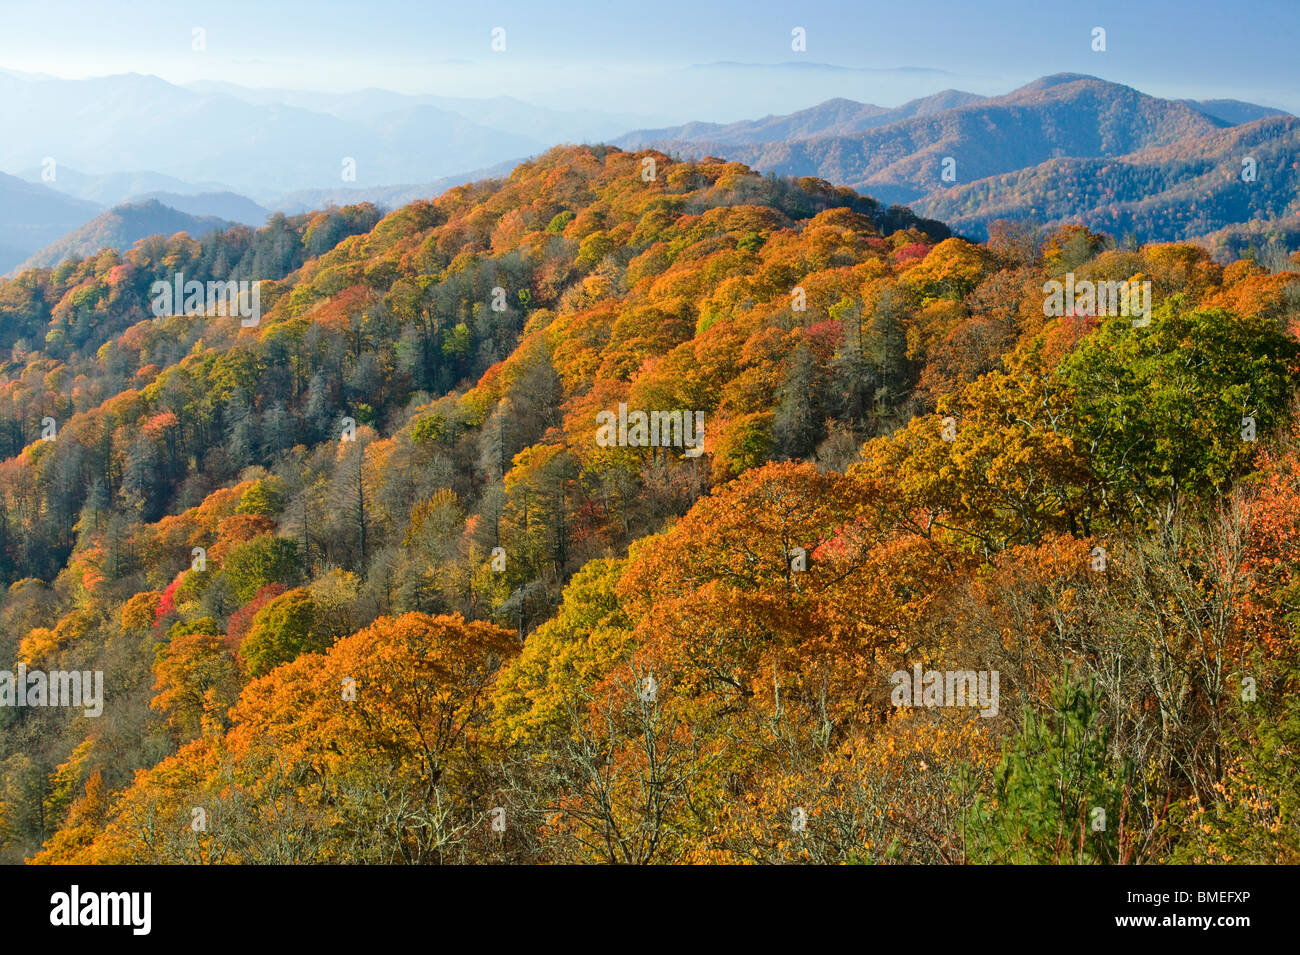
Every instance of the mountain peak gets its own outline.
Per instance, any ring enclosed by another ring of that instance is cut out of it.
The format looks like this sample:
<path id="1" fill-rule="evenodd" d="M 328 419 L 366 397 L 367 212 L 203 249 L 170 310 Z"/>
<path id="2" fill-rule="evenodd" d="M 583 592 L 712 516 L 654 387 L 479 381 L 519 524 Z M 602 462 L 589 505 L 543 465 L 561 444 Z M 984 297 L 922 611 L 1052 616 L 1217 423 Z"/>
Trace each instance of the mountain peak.
<path id="1" fill-rule="evenodd" d="M 87 258 L 108 247 L 124 252 L 140 239 L 155 235 L 170 236 L 183 231 L 194 238 L 229 227 L 232 223 L 217 217 L 192 215 L 175 209 L 153 197 L 116 205 L 85 223 L 29 258 L 21 268 L 53 267 L 70 258 Z"/>
<path id="2" fill-rule="evenodd" d="M 1122 86 L 1093 75 L 1067 72 L 1062 72 L 1041 77 L 1015 90 L 1012 94 L 1029 91 L 1039 91 L 1063 85 L 1086 81 L 1107 86 Z"/>

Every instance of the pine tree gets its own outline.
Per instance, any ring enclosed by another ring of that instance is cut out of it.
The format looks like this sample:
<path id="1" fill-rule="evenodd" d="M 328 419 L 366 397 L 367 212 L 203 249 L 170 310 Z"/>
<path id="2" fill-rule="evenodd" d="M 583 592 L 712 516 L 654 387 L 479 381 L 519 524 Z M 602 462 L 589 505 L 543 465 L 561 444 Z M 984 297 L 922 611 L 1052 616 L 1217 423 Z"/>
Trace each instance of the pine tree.
<path id="1" fill-rule="evenodd" d="M 1110 752 L 1107 727 L 1096 688 L 1074 681 L 1068 673 L 1052 694 L 1052 709 L 1042 717 L 1027 713 L 1020 733 L 1010 742 L 996 771 L 993 799 L 977 801 L 968 821 L 968 852 L 972 862 L 1009 864 L 1114 863 L 1132 861 L 1133 847 L 1126 842 L 1126 822 L 1134 813 L 1131 766 L 1117 761 Z"/>

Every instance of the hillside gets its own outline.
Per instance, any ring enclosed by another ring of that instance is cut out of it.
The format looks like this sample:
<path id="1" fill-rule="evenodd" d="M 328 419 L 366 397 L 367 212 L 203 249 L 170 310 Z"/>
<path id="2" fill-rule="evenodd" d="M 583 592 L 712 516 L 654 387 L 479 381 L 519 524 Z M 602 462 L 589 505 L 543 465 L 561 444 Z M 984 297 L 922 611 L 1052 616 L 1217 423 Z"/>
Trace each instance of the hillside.
<path id="1" fill-rule="evenodd" d="M 141 201 L 124 204 L 105 211 L 33 255 L 23 264 L 22 269 L 56 266 L 67 259 L 93 256 L 103 249 L 128 249 L 139 240 L 154 235 L 167 235 L 184 232 L 197 238 L 228 227 L 231 223 L 215 217 L 190 215 L 164 204 L 157 199 L 145 199 Z"/>
<path id="2" fill-rule="evenodd" d="M 937 192 L 916 203 L 917 209 L 948 222 L 959 231 L 984 236 L 989 223 L 1001 218 L 1030 219 L 1050 225 L 1073 221 L 1115 235 L 1155 233 L 1180 240 L 1204 236 L 1260 220 L 1280 220 L 1300 214 L 1300 176 L 1293 158 L 1300 152 L 1300 119 L 1291 116 L 1262 119 L 1183 143 L 1145 149 L 1123 156 L 1104 159 L 1058 158 L 1009 175 L 996 176 Z M 1254 160 L 1254 180 L 1243 179 L 1243 161 L 1247 156 Z"/>
<path id="3" fill-rule="evenodd" d="M 1294 593 L 1300 563 L 1300 453 L 1292 411 L 1300 376 L 1300 272 L 1213 262 L 1203 248 L 1175 243 L 1129 247 L 1079 227 L 997 231 L 985 244 L 954 237 L 946 225 L 813 178 L 768 177 L 737 163 L 586 145 L 554 149 L 498 178 L 462 185 L 386 214 L 358 205 L 195 236 L 163 235 L 0 282 L 0 655 L 34 670 L 102 672 L 102 714 L 66 707 L 0 707 L 0 861 L 54 863 L 1127 863 L 1292 861 L 1300 857 L 1300 821 L 1291 808 L 1300 743 Z M 179 272 L 189 281 L 261 280 L 259 317 L 153 313 L 152 285 Z M 1083 304 L 1051 313 L 1047 282 L 1148 283 L 1148 325 Z M 1122 149 L 1210 120 L 1192 111 L 1148 116 L 1143 134 L 1109 130 Z M 941 700 L 943 674 L 970 674 L 970 695 Z M 1260 692 L 1243 708 L 1243 673 Z"/>

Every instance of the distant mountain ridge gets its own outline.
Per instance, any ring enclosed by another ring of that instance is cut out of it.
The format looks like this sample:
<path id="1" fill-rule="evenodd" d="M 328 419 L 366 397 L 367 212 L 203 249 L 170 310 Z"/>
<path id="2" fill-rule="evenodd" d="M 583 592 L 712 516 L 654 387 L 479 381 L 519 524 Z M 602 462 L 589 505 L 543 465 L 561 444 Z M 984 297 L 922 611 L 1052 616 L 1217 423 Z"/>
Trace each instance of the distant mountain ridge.
<path id="1" fill-rule="evenodd" d="M 887 108 L 842 98 L 833 99 L 796 113 L 728 124 L 694 123 L 664 129 L 635 131 L 612 141 L 621 148 L 634 149 L 669 141 L 699 141 L 719 146 L 724 145 L 755 144 L 777 140 L 809 139 L 829 135 L 845 135 L 883 126 L 915 116 L 922 116 L 986 100 L 983 96 L 956 90 L 946 90 L 926 97 L 915 99 L 895 108 Z"/>
<path id="2" fill-rule="evenodd" d="M 506 96 L 498 96 L 481 99 L 432 95 L 405 94 L 387 90 L 369 88 L 342 94 L 297 90 L 248 88 L 228 83 L 202 81 L 188 84 L 186 88 L 202 93 L 228 95 L 254 105 L 264 106 L 277 104 L 312 110 L 351 121 L 366 121 L 378 115 L 399 113 L 423 107 L 430 107 L 456 114 L 491 128 L 506 130 L 544 142 L 552 140 L 569 141 L 601 141 L 645 118 L 632 113 L 610 114 L 595 110 L 567 110 L 549 109 Z"/>
<path id="3" fill-rule="evenodd" d="M 928 114 L 917 115 L 852 134 L 833 134 L 789 141 L 729 144 L 712 141 L 653 143 L 660 148 L 684 153 L 713 152 L 727 148 L 726 157 L 784 175 L 815 175 L 892 202 L 907 203 L 946 185 L 941 177 L 941 160 L 954 158 L 958 183 L 1019 169 L 1061 156 L 1091 157 L 1117 155 L 1211 133 L 1228 125 L 1184 104 L 1153 98 L 1130 88 L 1089 77 L 1064 76 L 1043 78 L 1008 94 Z"/>
<path id="4" fill-rule="evenodd" d="M 273 208 L 290 215 L 321 209 L 330 205 L 341 206 L 369 202 L 382 209 L 393 210 L 419 199 L 431 199 L 454 187 L 479 180 L 508 177 L 512 170 L 526 159 L 520 158 L 469 172 L 441 178 L 430 182 L 359 188 L 352 187 L 300 190 L 281 196 L 272 203 Z"/>
<path id="5" fill-rule="evenodd" d="M 1291 115 L 1285 111 L 1233 99 L 1216 99 L 1201 101 L 1186 100 L 1178 100 L 1201 112 L 1234 125 L 1239 125 L 1270 117 Z"/>
<path id="6" fill-rule="evenodd" d="M 57 241 L 65 234 L 83 224 L 101 209 L 99 204 L 75 198 L 39 183 L 31 183 L 18 177 L 0 173 L 0 274 L 4 274 L 25 260 L 34 251 Z"/>
<path id="7" fill-rule="evenodd" d="M 1293 151 L 1300 148 L 1292 128 L 1295 118 L 1281 111 L 1235 100 L 1177 101 L 1150 96 L 1132 88 L 1081 74 L 1059 74 L 1042 78 L 1000 97 L 983 97 L 951 90 L 891 110 L 835 99 L 792 115 L 722 125 L 700 124 L 631 133 L 617 141 L 630 148 L 652 147 L 689 158 L 713 154 L 781 175 L 814 176 L 858 190 L 885 202 L 911 205 L 924 214 L 978 235 L 998 217 L 1045 217 L 1046 221 L 1080 221 L 1102 228 L 1136 231 L 1142 239 L 1199 237 L 1257 214 L 1287 215 L 1296 211 L 1291 180 L 1279 167 L 1248 202 L 1230 201 L 1223 189 L 1211 190 L 1223 203 L 1216 211 L 1197 207 L 1197 178 L 1207 174 L 1207 162 L 1231 165 L 1225 130 L 1260 127 L 1263 145 L 1279 134 Z M 1138 182 L 1141 168 L 1152 192 L 1139 196 L 1116 184 L 1128 211 L 1100 209 L 1113 200 L 1098 193 L 1081 206 L 1071 197 L 1095 190 L 1097 171 L 1123 168 Z"/>
<path id="8" fill-rule="evenodd" d="M 231 191 L 192 194 L 180 194 L 168 192 L 155 192 L 141 194 L 132 198 L 133 203 L 155 200 L 168 208 L 199 218 L 213 218 L 260 228 L 272 211 L 246 197 Z"/>
<path id="9" fill-rule="evenodd" d="M 46 182 L 41 168 L 30 168 L 18 171 L 17 175 L 29 182 L 42 184 L 73 197 L 97 203 L 103 207 L 109 207 L 151 194 L 164 193 L 175 195 L 192 195 L 207 192 L 229 191 L 229 187 L 217 182 L 192 182 L 149 170 L 135 170 L 96 174 L 89 174 L 61 163 L 55 169 L 55 179 Z"/>

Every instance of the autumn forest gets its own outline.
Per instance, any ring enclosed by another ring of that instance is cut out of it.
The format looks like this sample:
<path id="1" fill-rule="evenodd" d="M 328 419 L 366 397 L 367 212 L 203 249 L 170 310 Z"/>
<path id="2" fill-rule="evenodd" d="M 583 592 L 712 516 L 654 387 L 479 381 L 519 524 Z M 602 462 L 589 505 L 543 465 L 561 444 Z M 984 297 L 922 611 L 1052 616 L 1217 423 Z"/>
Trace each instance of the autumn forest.
<path id="1" fill-rule="evenodd" d="M 264 227 L 161 236 L 0 281 L 0 653 L 11 670 L 103 673 L 102 714 L 41 704 L 0 707 L 0 861 L 46 863 L 1296 863 L 1300 847 L 1300 431 L 1298 427 L 1300 265 L 1216 260 L 1200 245 L 1126 241 L 1080 227 L 993 222 L 986 242 L 818 179 L 762 175 L 734 161 L 574 145 L 385 214 L 367 203 L 271 218 Z M 219 307 L 157 315 L 155 283 L 261 281 L 256 320 Z M 1147 283 L 1146 317 L 1083 302 L 1047 315 L 1045 285 Z"/>

